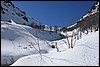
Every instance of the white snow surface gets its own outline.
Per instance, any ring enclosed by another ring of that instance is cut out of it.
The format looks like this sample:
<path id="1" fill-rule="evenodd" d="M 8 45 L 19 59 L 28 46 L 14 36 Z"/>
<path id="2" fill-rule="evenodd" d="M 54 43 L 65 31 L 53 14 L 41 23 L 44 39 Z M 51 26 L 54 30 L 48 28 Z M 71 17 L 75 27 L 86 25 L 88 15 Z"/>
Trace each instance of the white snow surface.
<path id="1" fill-rule="evenodd" d="M 74 24 L 70 26 L 66 28 L 68 28 L 75 27 L 73 26 L 77 25 L 77 23 Z"/>
<path id="2" fill-rule="evenodd" d="M 51 43 L 56 42 L 58 43 L 58 47 L 60 51 L 61 52 L 57 52 L 56 49 L 52 49 L 51 51 L 48 52 L 50 53 L 42 54 L 42 56 L 39 54 L 31 55 L 23 57 L 19 59 L 14 63 L 10 66 L 99 66 L 99 31 L 96 32 L 93 32 L 86 35 L 83 35 L 82 38 L 76 41 L 76 46 L 75 44 L 74 48 L 68 49 L 67 45 L 61 40 L 63 40 L 67 41 L 66 40 L 66 37 L 65 39 L 54 41 Z"/>
<path id="3" fill-rule="evenodd" d="M 10 64 L 17 60 L 19 58 L 23 56 L 25 56 L 33 54 L 37 54 L 39 53 L 38 44 L 40 45 L 41 51 L 42 53 L 46 53 L 52 49 L 50 46 L 49 44 L 48 46 L 48 42 L 51 41 L 63 38 L 65 36 L 58 34 L 60 33 L 52 32 L 51 33 L 48 31 L 43 31 L 38 29 L 34 29 L 28 26 L 17 24 L 11 20 L 11 23 L 3 21 L 1 21 L 1 64 Z"/>
<path id="4" fill-rule="evenodd" d="M 9 64 L 7 65 L 12 64 L 11 66 L 98 66 L 99 64 L 99 31 L 90 33 L 86 35 L 82 35 L 82 37 L 81 39 L 76 41 L 76 46 L 75 44 L 74 48 L 69 49 L 66 43 L 67 43 L 67 39 L 61 39 L 61 38 L 65 37 L 60 34 L 55 32 L 51 32 L 47 31 L 50 30 L 49 26 L 45 25 L 46 26 L 45 31 L 44 31 L 37 29 L 32 28 L 28 26 L 22 25 L 19 24 L 25 24 L 23 23 L 29 24 L 33 22 L 35 24 L 39 25 L 40 23 L 33 19 L 29 17 L 16 7 L 14 8 L 11 6 L 7 6 L 12 4 L 7 3 L 1 3 L 1 6 L 6 9 L 8 9 L 8 11 L 6 10 L 4 10 L 5 14 L 1 13 L 1 48 L 1 64 L 5 64 L 3 65 Z M 60 51 L 61 52 L 57 52 L 56 48 L 51 48 L 51 45 L 55 45 L 55 43 L 56 41 L 58 45 L 57 45 Z M 28 18 L 28 22 L 21 18 L 24 16 Z M 97 7 L 94 11 L 93 9 L 92 12 L 93 14 L 97 12 Z M 71 36 L 72 32 L 73 31 L 69 31 L 68 34 L 68 36 Z M 40 47 L 40 52 L 42 53 L 42 57 L 39 53 L 39 50 L 38 43 Z M 70 28 L 77 24 L 75 24 L 69 27 Z M 16 13 L 19 13 L 20 15 L 19 17 Z M 6 22 L 10 20 L 12 22 L 8 23 L 10 22 Z M 52 26 L 53 30 L 51 31 L 54 31 L 54 26 L 53 28 Z M 84 18 L 89 15 L 87 14 Z M 100 4 L 98 3 L 96 6 L 97 6 Z M 77 33 L 77 30 L 74 30 L 74 32 L 76 31 Z M 59 39 L 61 40 L 56 40 Z M 64 34 L 66 34 L 65 32 Z M 12 15 L 13 14 L 15 15 Z M 70 37 L 69 38 L 70 40 Z"/>
<path id="5" fill-rule="evenodd" d="M 3 11 L 6 13 L 4 15 L 1 11 L 1 20 L 4 21 L 8 21 L 12 19 L 13 19 L 14 22 L 20 24 L 27 24 L 28 25 L 32 23 L 39 25 L 40 23 L 36 20 L 30 17 L 23 13 L 24 11 L 21 10 L 17 7 L 13 7 L 10 3 L 6 3 L 2 2 L 1 5 L 4 9 Z M 25 20 L 21 17 L 26 17 L 28 21 Z M 9 7 L 9 5 L 10 5 L 10 6 Z"/>

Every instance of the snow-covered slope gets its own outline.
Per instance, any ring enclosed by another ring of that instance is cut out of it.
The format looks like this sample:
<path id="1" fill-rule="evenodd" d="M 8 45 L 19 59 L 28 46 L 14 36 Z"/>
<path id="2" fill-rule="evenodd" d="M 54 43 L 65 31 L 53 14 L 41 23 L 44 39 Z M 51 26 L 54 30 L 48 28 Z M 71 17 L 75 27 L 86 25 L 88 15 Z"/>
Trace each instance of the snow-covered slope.
<path id="1" fill-rule="evenodd" d="M 35 54 L 39 53 L 38 45 L 40 45 L 41 49 L 42 52 L 44 53 L 51 49 L 50 47 L 52 47 L 47 43 L 50 41 L 52 41 L 63 38 L 65 37 L 59 33 L 55 32 L 54 31 L 52 26 L 52 30 L 53 31 L 49 30 L 49 26 L 45 25 L 45 29 L 44 30 L 38 29 L 39 26 L 44 25 L 44 24 L 39 23 L 39 22 L 32 18 L 28 17 L 25 12 L 21 10 L 17 7 L 10 1 L 2 1 L 1 4 L 1 59 L 2 57 L 1 62 L 2 65 L 7 65 L 11 64 L 17 60 L 17 59 L 26 55 Z M 36 25 L 37 27 L 37 28 L 31 27 L 32 25 Z M 25 26 L 26 25 L 28 26 Z"/>
<path id="2" fill-rule="evenodd" d="M 20 57 L 25 56 L 23 55 L 35 54 L 39 52 L 35 49 L 38 49 L 38 43 L 42 48 L 40 49 L 44 50 L 48 51 L 50 49 L 47 48 L 49 47 L 50 47 L 47 43 L 47 42 L 63 38 L 64 36 L 58 33 L 54 32 L 44 31 L 37 29 L 32 28 L 28 26 L 17 24 L 15 22 L 11 21 L 11 23 L 3 21 L 1 21 L 1 59 L 2 57 L 1 62 L 1 64 L 10 64 L 16 60 Z M 48 49 L 48 50 L 45 50 L 47 49 Z"/>
<path id="3" fill-rule="evenodd" d="M 36 20 L 32 18 L 27 15 L 26 14 L 25 12 L 21 10 L 17 7 L 10 1 L 5 1 L 1 3 L 1 20 L 4 21 L 8 21 L 13 19 L 14 22 L 20 24 L 24 24 L 28 25 L 32 23 L 39 25 L 40 23 L 36 21 Z"/>
<path id="4" fill-rule="evenodd" d="M 95 19 L 96 18 L 96 20 L 99 20 L 99 18 L 97 18 L 97 17 L 99 13 L 99 2 L 98 1 L 94 4 L 89 11 L 76 22 L 78 22 L 68 27 L 66 27 L 70 29 L 70 28 L 73 28 L 74 29 L 78 27 L 78 23 L 82 22 L 82 23 L 84 22 L 87 21 L 86 24 L 87 22 L 93 23 Z M 92 21 L 88 21 L 88 19 Z M 84 26 L 83 24 L 80 24 Z M 97 15 L 96 17 L 94 16 Z M 92 20 L 91 19 L 92 19 Z M 96 22 L 96 21 L 95 21 Z"/>
<path id="5" fill-rule="evenodd" d="M 19 59 L 13 64 L 10 66 L 99 66 L 99 31 L 95 32 L 94 34 L 94 32 L 90 33 L 87 35 L 83 35 L 82 39 L 78 40 L 76 43 L 76 44 L 73 49 L 68 49 L 68 48 L 63 41 L 59 40 L 55 42 L 58 42 L 58 46 L 60 50 L 62 52 L 57 52 L 56 49 L 53 50 L 48 53 L 44 54 L 43 53 L 41 57 L 39 54 L 26 56 Z M 63 50 L 61 49 L 60 48 L 63 48 Z"/>
<path id="6" fill-rule="evenodd" d="M 55 31 L 54 29 L 56 28 L 52 27 L 52 31 L 50 27 L 51 26 L 45 25 L 45 30 L 38 29 L 39 24 L 41 27 L 40 23 L 33 19 L 27 16 L 25 12 L 20 10 L 19 8 L 15 7 L 11 1 L 6 1 L 2 3 L 1 4 L 1 40 L 1 65 L 11 65 L 11 64 L 15 66 L 18 65 L 20 66 L 21 65 L 29 66 L 36 65 L 56 65 L 79 65 L 77 66 L 95 65 L 97 66 L 99 62 L 98 57 L 99 59 L 99 30 L 95 31 L 96 33 L 93 32 L 86 35 L 85 36 L 82 32 L 82 39 L 76 41 L 76 43 L 73 49 L 71 48 L 70 50 L 68 47 L 68 43 L 66 38 L 58 32 L 53 32 Z M 79 28 L 76 29 L 73 27 L 77 25 L 77 23 L 73 25 L 68 28 L 72 28 L 72 26 L 74 30 L 72 31 L 72 30 L 67 32 L 63 32 L 64 35 L 68 34 L 68 39 L 71 39 L 72 35 L 73 32 L 79 36 L 78 31 L 80 31 Z M 96 22 L 98 23 L 97 17 L 99 16 L 94 14 L 99 13 L 95 11 L 99 9 L 99 6 L 98 9 L 94 10 L 94 9 L 91 11 L 95 16 L 91 17 L 93 18 L 96 17 L 95 19 L 97 20 Z M 32 23 L 34 25 L 38 25 L 37 28 L 33 28 L 28 25 Z M 61 52 L 57 52 L 56 48 L 54 49 L 52 48 L 56 47 L 56 42 L 58 47 L 60 51 Z M 39 53 L 42 53 L 42 55 L 41 57 Z M 23 25 L 23 24 L 27 24 L 28 26 Z M 98 5 L 99 4 L 95 5 L 98 6 Z M 83 26 L 87 24 L 82 25 Z M 66 39 L 61 39 L 64 38 Z M 13 64 L 11 63 L 15 63 Z M 10 22 L 7 22 L 8 21 Z"/>
<path id="7" fill-rule="evenodd" d="M 8 21 L 13 20 L 15 23 L 23 25 L 34 26 L 40 26 L 44 25 L 45 26 L 44 30 L 48 30 L 53 31 L 55 31 L 53 25 L 52 27 L 50 26 L 49 26 L 45 24 L 40 23 L 40 22 L 33 18 L 28 16 L 25 12 L 25 11 L 20 10 L 19 8 L 14 5 L 12 1 L 2 1 L 1 4 L 1 20 L 4 21 Z M 51 27 L 53 29 L 51 30 L 50 27 Z"/>
<path id="8" fill-rule="evenodd" d="M 84 19 L 87 17 L 88 17 L 94 14 L 99 12 L 99 2 L 96 2 L 92 7 L 90 11 L 86 13 L 87 14 L 83 16 L 79 21 L 83 20 Z"/>

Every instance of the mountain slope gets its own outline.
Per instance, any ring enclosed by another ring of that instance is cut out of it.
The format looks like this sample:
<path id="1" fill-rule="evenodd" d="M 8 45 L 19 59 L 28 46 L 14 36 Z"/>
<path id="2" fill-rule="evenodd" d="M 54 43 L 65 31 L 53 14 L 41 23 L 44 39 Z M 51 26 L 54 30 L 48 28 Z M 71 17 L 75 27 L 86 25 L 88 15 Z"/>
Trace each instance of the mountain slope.
<path id="1" fill-rule="evenodd" d="M 42 24 L 38 22 L 32 18 L 28 17 L 25 12 L 19 9 L 18 7 L 14 6 L 14 4 L 10 1 L 2 1 L 1 4 L 1 43 L 2 41 L 1 46 L 1 64 L 3 65 L 7 65 L 11 64 L 17 60 L 17 59 L 26 55 L 35 54 L 39 53 L 39 44 L 41 48 L 42 53 L 49 52 L 47 51 L 53 48 L 47 48 L 52 46 L 47 43 L 50 41 L 52 41 L 64 38 L 65 37 L 61 34 L 53 31 L 49 31 L 49 30 L 45 28 L 44 30 L 40 29 L 39 29 L 41 25 Z M 33 25 L 36 25 L 37 27 L 38 28 L 31 27 L 29 27 Z M 46 25 L 45 25 L 45 27 L 50 27 Z M 45 49 L 49 49 L 47 50 L 45 52 Z"/>
<path id="2" fill-rule="evenodd" d="M 52 46 L 48 45 L 48 42 L 51 41 L 63 38 L 64 36 L 58 33 L 54 32 L 44 31 L 37 29 L 32 28 L 28 26 L 22 25 L 17 24 L 13 22 L 14 23 L 4 22 L 6 21 L 1 21 L 1 59 L 2 57 L 1 62 L 3 64 L 10 64 L 12 63 L 20 57 L 21 57 L 25 55 L 34 54 L 35 54 L 39 52 L 35 49 L 38 49 L 38 44 L 41 45 L 42 48 L 40 49 L 45 50 L 45 48 L 49 50 L 49 49 L 47 48 Z M 13 61 L 10 59 L 13 58 Z"/>
<path id="3" fill-rule="evenodd" d="M 74 24 L 68 27 L 69 28 L 67 29 L 72 31 L 73 29 L 80 28 L 82 32 L 83 31 L 89 29 L 93 30 L 91 29 L 97 30 L 99 26 L 99 2 L 96 2 L 87 13 L 83 16 L 81 17 L 83 18 L 81 18 Z"/>
<path id="4" fill-rule="evenodd" d="M 55 41 L 58 42 L 58 46 L 60 50 L 62 52 L 56 52 L 56 49 L 53 50 L 46 54 L 43 54 L 42 56 L 42 60 L 41 57 L 39 54 L 35 55 L 31 55 L 23 57 L 19 59 L 13 64 L 10 66 L 99 66 L 99 32 L 98 30 L 95 34 L 94 32 L 87 34 L 89 35 L 84 35 L 83 38 L 77 41 L 76 44 L 73 49 L 68 49 L 64 42 L 60 41 L 62 40 Z M 60 48 L 63 48 L 63 50 L 65 49 L 66 51 L 62 51 Z"/>
<path id="5" fill-rule="evenodd" d="M 51 31 L 49 26 L 45 25 L 45 27 L 48 28 L 43 30 L 38 28 L 41 28 L 38 26 L 41 26 L 40 23 L 33 19 L 27 16 L 25 12 L 20 10 L 19 8 L 15 7 L 11 1 L 4 1 L 1 5 L 1 41 L 1 65 L 10 65 L 13 63 L 14 63 L 13 65 L 98 65 L 98 46 L 99 42 L 98 37 L 98 32 L 99 34 L 98 29 L 96 33 L 92 33 L 87 36 L 81 35 L 83 36 L 82 39 L 78 40 L 77 43 L 73 49 L 70 49 L 66 46 L 66 44 L 64 43 L 66 42 L 68 46 L 68 42 L 67 42 L 65 36 L 64 36 L 57 32 L 53 31 Z M 89 27 L 91 27 L 90 25 L 94 24 L 94 28 L 96 28 L 97 30 L 98 25 L 99 21 L 98 23 L 99 15 L 99 11 L 95 11 L 100 8 L 98 7 L 98 9 L 96 8 L 90 11 L 92 12 L 89 16 L 85 17 L 81 20 L 75 24 L 69 27 L 69 29 L 72 28 L 70 32 L 66 32 L 63 34 L 69 33 L 67 34 L 71 36 L 69 38 L 71 37 L 73 32 L 72 30 L 73 30 L 77 31 L 75 32 L 76 34 L 78 30 L 74 28 L 79 28 L 84 31 L 85 30 Z M 61 51 L 63 51 L 65 52 L 56 52 L 56 49 L 52 49 L 56 47 L 55 44 L 57 41 L 58 45 L 58 46 Z M 44 61 L 42 62 L 43 64 L 39 61 L 41 58 L 39 54 L 41 53 L 44 55 L 43 58 L 45 61 L 49 61 L 45 63 L 44 62 Z M 27 56 L 29 57 L 27 57 L 20 59 L 18 59 L 25 56 Z M 29 25 L 31 24 L 33 24 L 31 28 Z M 64 50 L 69 49 L 68 51 L 64 51 Z M 34 25 L 36 25 L 37 28 L 36 29 Z M 97 3 L 96 7 L 99 5 Z M 47 58 L 45 57 L 50 57 L 52 58 Z M 33 62 L 32 59 L 33 59 L 35 60 Z M 52 27 L 53 29 L 55 28 L 53 27 Z M 29 59 L 32 60 L 30 61 L 29 60 Z M 65 38 L 65 39 L 61 39 L 64 38 Z M 65 42 L 64 41 L 62 40 L 65 40 Z M 32 55 L 30 56 L 27 55 Z M 54 60 L 49 60 L 52 59 Z M 95 21 L 95 25 L 94 23 Z M 95 44 L 94 42 L 95 40 Z M 90 55 L 90 59 L 89 57 Z M 91 23 L 93 24 L 90 24 Z M 95 54 L 92 54 L 93 53 Z M 65 60 L 67 61 L 64 61 Z M 92 61 L 93 60 L 95 61 Z M 18 62 L 15 62 L 16 61 Z M 22 62 L 23 61 L 25 62 Z"/>
<path id="6" fill-rule="evenodd" d="M 2 21 L 6 21 L 13 20 L 15 23 L 22 24 L 30 25 L 32 23 L 36 25 L 40 25 L 41 24 L 34 19 L 27 16 L 29 15 L 26 15 L 25 11 L 20 10 L 19 8 L 14 5 L 11 1 L 4 1 L 2 2 L 1 3 L 1 19 Z"/>

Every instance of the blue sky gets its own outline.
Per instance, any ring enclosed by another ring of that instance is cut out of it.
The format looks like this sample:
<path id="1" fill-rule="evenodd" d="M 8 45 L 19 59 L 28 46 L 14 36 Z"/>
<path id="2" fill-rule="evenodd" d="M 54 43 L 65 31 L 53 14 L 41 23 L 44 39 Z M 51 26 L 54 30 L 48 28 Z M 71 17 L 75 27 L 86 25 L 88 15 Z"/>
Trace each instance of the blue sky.
<path id="1" fill-rule="evenodd" d="M 20 8 L 20 10 L 25 11 L 28 16 L 32 17 L 38 21 L 38 22 L 49 25 L 50 26 L 57 26 L 61 27 L 65 26 L 69 26 L 77 22 L 82 16 L 86 14 L 86 12 L 88 12 L 92 6 L 93 6 L 96 1 L 12 1 L 16 7 Z"/>

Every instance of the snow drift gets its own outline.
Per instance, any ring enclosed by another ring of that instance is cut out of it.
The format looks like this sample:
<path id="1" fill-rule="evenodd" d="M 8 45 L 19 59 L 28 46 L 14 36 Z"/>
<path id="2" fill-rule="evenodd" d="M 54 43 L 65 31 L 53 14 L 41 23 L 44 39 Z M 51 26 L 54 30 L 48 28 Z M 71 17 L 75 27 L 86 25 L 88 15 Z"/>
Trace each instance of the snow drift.
<path id="1" fill-rule="evenodd" d="M 1 59 L 2 57 L 1 62 L 1 64 L 10 64 L 16 60 L 20 57 L 31 54 L 35 54 L 38 53 L 38 44 L 40 45 L 41 49 L 42 50 L 46 50 L 47 52 L 49 49 L 50 51 L 51 47 L 50 49 L 47 47 L 50 47 L 47 43 L 47 42 L 63 38 L 64 36 L 60 34 L 55 32 L 43 31 L 38 29 L 34 29 L 28 26 L 22 25 L 17 24 L 12 21 L 11 22 L 11 23 L 3 21 L 1 21 Z M 48 49 L 48 50 L 47 50 L 46 49 Z"/>
<path id="2" fill-rule="evenodd" d="M 84 35 L 84 37 L 82 39 L 78 40 L 76 44 L 73 49 L 68 49 L 67 46 L 60 40 L 55 42 L 58 42 L 59 49 L 60 47 L 64 49 L 65 49 L 65 51 L 57 52 L 56 53 L 56 49 L 53 50 L 46 54 L 42 54 L 42 58 L 39 54 L 35 55 L 31 55 L 23 57 L 19 59 L 13 64 L 10 66 L 99 66 L 99 33 L 98 30 L 95 34 L 94 32 L 92 33 L 87 34 L 89 35 Z"/>

